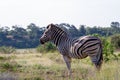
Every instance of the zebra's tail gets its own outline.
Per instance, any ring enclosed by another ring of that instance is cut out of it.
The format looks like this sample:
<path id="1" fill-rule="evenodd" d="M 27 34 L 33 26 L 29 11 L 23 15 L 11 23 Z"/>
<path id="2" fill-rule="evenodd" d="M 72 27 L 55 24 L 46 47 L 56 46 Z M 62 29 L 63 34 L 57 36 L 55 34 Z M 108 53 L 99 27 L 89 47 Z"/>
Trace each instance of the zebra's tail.
<path id="1" fill-rule="evenodd" d="M 97 63 L 95 65 L 98 71 L 100 70 L 103 62 L 103 57 L 102 48 L 102 44 L 100 44 L 100 47 L 99 52 L 97 56 L 98 60 L 97 58 Z"/>

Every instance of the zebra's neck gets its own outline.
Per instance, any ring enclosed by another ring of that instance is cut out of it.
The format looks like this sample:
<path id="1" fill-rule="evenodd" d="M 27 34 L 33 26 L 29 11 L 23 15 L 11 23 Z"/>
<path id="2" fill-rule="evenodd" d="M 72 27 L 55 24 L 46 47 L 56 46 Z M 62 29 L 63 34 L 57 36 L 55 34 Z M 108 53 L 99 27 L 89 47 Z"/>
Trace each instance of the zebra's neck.
<path id="1" fill-rule="evenodd" d="M 52 42 L 57 46 L 61 44 L 61 43 L 65 41 L 69 38 L 67 34 L 66 36 L 66 33 L 63 31 L 58 30 L 54 31 L 54 32 L 52 36 Z"/>

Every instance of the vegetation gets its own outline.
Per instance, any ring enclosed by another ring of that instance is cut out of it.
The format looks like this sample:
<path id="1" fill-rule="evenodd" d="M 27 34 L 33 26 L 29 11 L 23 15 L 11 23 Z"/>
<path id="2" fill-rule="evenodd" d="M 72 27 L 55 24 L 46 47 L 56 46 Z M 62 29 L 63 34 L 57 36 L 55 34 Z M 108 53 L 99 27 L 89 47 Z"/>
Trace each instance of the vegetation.
<path id="1" fill-rule="evenodd" d="M 65 64 L 61 56 L 57 52 L 45 54 L 38 53 L 33 50 L 33 52 L 29 51 L 29 50 L 24 52 L 24 51 L 21 50 L 20 54 L 1 54 L 0 57 L 3 57 L 0 60 L 0 79 L 3 80 L 69 80 L 73 79 L 71 80 L 119 80 L 120 72 L 119 63 L 120 65 L 120 60 L 117 61 L 113 60 L 110 61 L 106 63 L 103 63 L 102 67 L 102 71 L 101 69 L 100 73 L 95 72 L 94 66 L 91 63 L 90 59 L 88 58 L 80 60 L 81 59 L 73 59 L 72 62 L 72 75 L 71 79 L 67 76 L 67 69 Z M 25 53 L 27 52 L 31 52 L 32 53 Z M 34 55 L 33 53 L 34 51 Z"/>
<path id="2" fill-rule="evenodd" d="M 5 27 L 0 28 L 0 46 L 11 46 L 17 48 L 34 48 L 38 46 L 39 44 L 39 39 L 43 33 L 45 29 L 45 27 L 41 27 L 37 26 L 33 23 L 32 23 L 28 25 L 26 29 L 22 28 L 22 26 L 17 26 L 19 25 L 12 26 L 12 29 L 9 29 L 11 28 L 5 26 Z M 80 25 L 78 29 L 73 25 L 67 24 L 66 23 L 56 24 L 57 25 L 65 30 L 70 36 L 74 37 L 78 37 L 86 35 L 99 34 L 99 35 L 107 37 L 112 35 L 115 34 L 120 34 L 120 23 L 118 22 L 111 22 L 110 27 L 100 27 L 96 26 L 92 27 L 92 26 L 89 27 L 84 25 Z M 119 45 L 118 46 L 119 48 Z"/>
<path id="3" fill-rule="evenodd" d="M 111 42 L 116 49 L 119 48 L 120 48 L 120 34 L 114 34 L 116 35 L 112 35 L 111 38 Z"/>
<path id="4" fill-rule="evenodd" d="M 36 48 L 38 52 L 43 53 L 51 52 L 55 52 L 56 50 L 56 46 L 54 45 L 50 42 L 49 42 L 44 45 L 40 45 Z"/>
<path id="5" fill-rule="evenodd" d="M 119 56 L 116 54 L 114 54 L 114 52 L 115 48 L 113 47 L 115 47 L 114 44 L 116 42 L 117 45 L 117 42 L 119 38 L 115 40 L 115 42 L 113 44 L 112 40 L 114 36 L 110 37 L 106 38 L 108 37 L 103 37 L 98 34 L 94 34 L 91 36 L 95 36 L 98 37 L 102 40 L 103 54 L 105 63 L 106 62 L 112 59 L 113 59 L 117 60 Z M 53 46 L 53 44 L 49 42 L 44 45 L 40 45 L 37 47 L 37 51 L 41 53 L 55 52 L 57 50 L 55 46 L 54 44 Z M 116 36 L 119 37 L 120 37 L 120 36 Z M 110 38 L 110 39 L 109 40 L 109 38 Z M 119 47 L 120 47 L 120 46 L 119 45 Z M 116 41 L 116 40 L 117 40 L 117 41 Z"/>
<path id="6" fill-rule="evenodd" d="M 120 72 L 120 45 L 120 23 L 118 22 L 111 22 L 110 27 L 96 27 L 98 26 L 93 27 L 89 27 L 84 25 L 79 25 L 81 26 L 77 29 L 74 25 L 65 24 L 67 23 L 55 24 L 57 25 L 64 29 L 68 34 L 75 38 L 78 37 L 86 35 L 91 35 L 99 37 L 102 41 L 103 50 L 104 62 L 102 66 L 102 71 L 101 69 L 100 73 L 95 72 L 95 70 L 89 58 L 84 59 L 80 60 L 74 59 L 72 61 L 72 78 L 70 79 L 67 75 L 67 69 L 65 63 L 64 63 L 62 58 L 56 49 L 56 47 L 51 43 L 47 43 L 43 45 L 39 45 L 39 39 L 43 33 L 45 29 L 45 27 L 41 27 L 37 26 L 33 23 L 32 23 L 26 27 L 28 28 L 25 29 L 20 26 L 14 25 L 16 26 L 12 26 L 12 29 L 9 29 L 9 27 L 4 27 L 0 28 L 0 80 L 114 80 L 119 80 Z M 34 48 L 37 47 L 36 49 L 15 49 L 18 48 Z"/>
<path id="7" fill-rule="evenodd" d="M 25 29 L 21 27 L 16 25 L 14 27 L 13 25 L 11 31 L 9 27 L 4 27 L 0 28 L 0 46 L 11 46 L 17 48 L 36 48 L 34 47 L 38 46 L 39 42 L 39 39 L 44 30 L 44 28 L 40 28 L 34 24 L 32 23 L 26 27 L 28 28 L 26 29 Z"/>
<path id="8" fill-rule="evenodd" d="M 15 48 L 11 47 L 2 46 L 1 48 L 0 46 L 0 53 L 8 54 L 13 53 L 16 51 Z"/>

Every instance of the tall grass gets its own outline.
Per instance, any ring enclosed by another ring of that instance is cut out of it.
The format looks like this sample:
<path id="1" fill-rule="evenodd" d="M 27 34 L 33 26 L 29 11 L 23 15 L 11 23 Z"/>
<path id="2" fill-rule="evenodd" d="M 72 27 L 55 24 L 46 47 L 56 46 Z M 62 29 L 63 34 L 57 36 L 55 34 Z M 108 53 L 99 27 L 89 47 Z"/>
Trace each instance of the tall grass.
<path id="1" fill-rule="evenodd" d="M 0 47 L 0 53 L 8 54 L 12 53 L 16 51 L 16 49 L 12 47 L 11 47 L 4 46 Z"/>

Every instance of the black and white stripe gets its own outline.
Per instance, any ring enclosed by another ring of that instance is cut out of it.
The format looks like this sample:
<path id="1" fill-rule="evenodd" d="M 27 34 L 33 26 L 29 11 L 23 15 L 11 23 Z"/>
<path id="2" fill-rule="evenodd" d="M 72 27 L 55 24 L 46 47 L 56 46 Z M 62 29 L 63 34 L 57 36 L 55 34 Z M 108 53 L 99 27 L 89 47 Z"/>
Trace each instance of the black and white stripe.
<path id="1" fill-rule="evenodd" d="M 64 60 L 66 63 L 69 73 L 70 76 L 71 72 L 71 58 L 82 59 L 88 56 L 92 59 L 91 60 L 98 70 L 100 69 L 103 59 L 102 52 L 102 47 L 101 40 L 99 38 L 91 36 L 84 36 L 77 39 L 73 39 L 69 37 L 65 31 L 53 24 L 51 24 L 47 26 L 47 28 L 44 33 L 40 39 L 40 42 L 43 44 L 48 41 L 50 41 L 54 43 L 55 44 L 62 55 Z"/>

